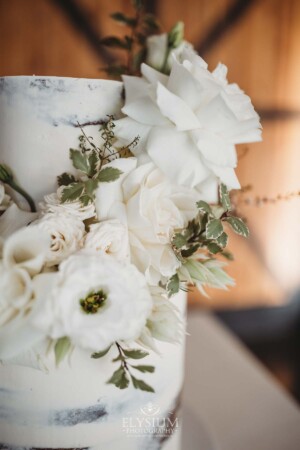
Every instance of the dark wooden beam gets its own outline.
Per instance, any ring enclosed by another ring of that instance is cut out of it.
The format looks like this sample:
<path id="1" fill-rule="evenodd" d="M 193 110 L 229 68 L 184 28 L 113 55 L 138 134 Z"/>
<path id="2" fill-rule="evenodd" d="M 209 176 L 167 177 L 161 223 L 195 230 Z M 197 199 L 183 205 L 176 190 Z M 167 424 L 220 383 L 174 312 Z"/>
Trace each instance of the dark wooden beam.
<path id="1" fill-rule="evenodd" d="M 111 64 L 115 62 L 115 58 L 111 54 L 104 46 L 100 45 L 100 41 L 102 37 L 98 27 L 95 27 L 90 19 L 90 17 L 85 8 L 75 0 L 48 0 L 53 4 L 60 9 L 70 22 L 76 31 L 82 35 L 86 39 L 90 46 L 105 65 Z"/>
<path id="2" fill-rule="evenodd" d="M 236 0 L 233 4 L 221 18 L 214 23 L 202 41 L 197 45 L 195 47 L 198 52 L 201 56 L 205 55 L 228 31 L 245 15 L 256 0 Z"/>

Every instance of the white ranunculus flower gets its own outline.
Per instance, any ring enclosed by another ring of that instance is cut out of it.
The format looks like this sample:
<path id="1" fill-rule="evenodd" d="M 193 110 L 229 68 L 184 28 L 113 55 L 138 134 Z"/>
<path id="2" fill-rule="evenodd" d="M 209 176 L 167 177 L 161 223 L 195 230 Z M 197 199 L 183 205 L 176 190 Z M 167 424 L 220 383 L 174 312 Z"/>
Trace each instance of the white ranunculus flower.
<path id="1" fill-rule="evenodd" d="M 227 69 L 221 64 L 211 73 L 207 68 L 207 64 L 190 49 L 184 49 L 179 57 L 174 57 L 170 76 L 166 76 L 147 65 L 142 65 L 142 77 L 123 76 L 126 94 L 126 101 L 122 110 L 126 117 L 116 122 L 115 133 L 121 143 L 129 143 L 137 134 L 141 137 L 138 145 L 132 151 L 138 157 L 145 152 L 170 180 L 180 185 L 194 187 L 202 194 L 202 199 L 209 201 L 217 201 L 217 185 L 220 180 L 230 188 L 240 188 L 234 169 L 237 163 L 235 144 L 261 141 L 261 129 L 259 118 L 252 105 L 249 97 L 244 94 L 236 84 L 228 84 L 226 77 Z"/>
<path id="2" fill-rule="evenodd" d="M 11 200 L 10 196 L 6 194 L 4 184 L 0 182 L 0 213 L 6 210 L 9 206 L 11 202 Z"/>
<path id="3" fill-rule="evenodd" d="M 178 188 L 170 183 L 158 168 L 151 162 L 132 169 L 127 173 L 123 170 L 124 174 L 123 179 L 117 186 L 113 183 L 100 184 L 97 191 L 95 204 L 98 216 L 104 219 L 119 219 L 128 227 L 131 259 L 140 271 L 145 274 L 149 283 L 154 286 L 162 279 L 172 276 L 176 271 L 180 264 L 170 244 L 171 238 L 175 229 L 186 227 L 188 220 L 194 218 L 197 212 L 196 208 L 197 192 L 188 188 Z M 116 207 L 115 197 L 118 199 L 118 207 Z"/>
<path id="4" fill-rule="evenodd" d="M 116 341 L 131 341 L 137 339 L 146 323 L 147 319 L 152 307 L 152 299 L 147 287 L 145 279 L 133 265 L 124 265 L 104 253 L 98 255 L 84 251 L 71 256 L 60 265 L 55 285 L 46 299 L 45 310 L 36 315 L 33 325 L 43 330 L 48 330 L 49 335 L 54 339 L 66 336 L 70 338 L 72 344 L 93 352 L 103 350 Z"/>
<path id="5" fill-rule="evenodd" d="M 95 216 L 95 210 L 94 203 L 92 202 L 85 206 L 82 205 L 80 201 L 69 202 L 65 203 L 61 203 L 61 193 L 64 187 L 59 187 L 56 193 L 49 194 L 44 197 L 44 201 L 39 204 L 42 213 L 59 213 L 68 214 L 81 220 L 85 220 L 91 218 Z"/>
<path id="6" fill-rule="evenodd" d="M 168 50 L 168 36 L 167 32 L 162 34 L 149 36 L 146 41 L 147 52 L 146 63 L 157 70 L 161 70 L 164 65 L 166 54 Z M 171 68 L 173 60 L 173 55 L 180 57 L 184 49 L 188 48 L 192 50 L 193 46 L 189 43 L 187 41 L 183 41 L 179 46 L 171 51 L 168 57 L 168 60 L 165 68 L 168 72 Z"/>
<path id="7" fill-rule="evenodd" d="M 27 271 L 32 276 L 38 274 L 42 269 L 45 263 L 47 253 L 49 252 L 50 244 L 50 237 L 47 233 L 36 226 L 33 225 L 28 227 L 22 228 L 9 236 L 4 242 L 2 251 L 3 265 L 5 269 L 19 268 Z"/>
<path id="8" fill-rule="evenodd" d="M 84 242 L 84 248 L 93 250 L 97 252 L 104 252 L 114 257 L 120 261 L 124 261 L 129 260 L 130 251 L 129 247 L 128 230 L 126 226 L 118 220 L 114 219 L 112 220 L 108 220 L 95 224 L 90 225 L 89 229 Z"/>
<path id="9" fill-rule="evenodd" d="M 81 219 L 76 216 L 70 215 L 63 210 L 59 212 L 53 213 L 48 213 L 42 216 L 38 221 L 34 222 L 34 225 L 48 234 L 51 241 L 51 247 L 46 256 L 46 263 L 48 267 L 50 267 L 58 264 L 71 254 L 79 250 L 83 245 L 83 241 L 85 233 L 85 226 Z"/>

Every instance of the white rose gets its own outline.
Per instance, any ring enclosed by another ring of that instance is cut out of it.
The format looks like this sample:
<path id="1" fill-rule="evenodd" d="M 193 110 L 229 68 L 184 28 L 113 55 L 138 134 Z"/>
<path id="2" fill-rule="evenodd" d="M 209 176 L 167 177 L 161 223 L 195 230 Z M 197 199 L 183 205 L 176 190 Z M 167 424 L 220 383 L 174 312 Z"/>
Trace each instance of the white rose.
<path id="1" fill-rule="evenodd" d="M 81 248 L 83 244 L 83 240 L 85 232 L 85 227 L 83 222 L 76 216 L 72 216 L 62 210 L 60 212 L 52 213 L 48 213 L 42 216 L 42 218 L 33 224 L 48 234 L 51 239 L 51 247 L 48 252 L 46 258 L 47 266 L 57 265 L 67 257 Z"/>
<path id="2" fill-rule="evenodd" d="M 156 167 L 151 162 L 140 166 L 130 171 L 119 184 L 117 193 L 113 183 L 100 184 L 96 194 L 96 208 L 98 216 L 107 219 L 118 219 L 128 226 L 131 260 L 141 272 L 146 274 L 147 279 L 150 284 L 155 285 L 163 278 L 167 278 L 173 275 L 180 264 L 171 246 L 170 241 L 175 229 L 182 228 L 187 225 L 188 220 L 192 219 L 197 213 L 196 207 L 197 193 L 191 189 L 174 187 Z M 118 197 L 119 205 L 117 209 L 115 205 L 114 194 Z M 113 196 L 109 189 L 113 190 Z"/>
<path id="3" fill-rule="evenodd" d="M 156 69 L 157 70 L 161 70 L 165 62 L 166 53 L 168 50 L 168 36 L 167 32 L 162 34 L 149 36 L 146 41 L 147 53 L 146 64 Z M 172 50 L 169 54 L 165 68 L 168 72 L 171 68 L 173 60 L 173 55 L 177 56 L 181 55 L 184 49 L 188 48 L 193 49 L 192 45 L 187 42 L 188 41 L 183 41 L 178 47 Z"/>
<path id="4" fill-rule="evenodd" d="M 59 213 L 68 214 L 74 217 L 83 221 L 84 220 L 91 218 L 95 216 L 95 208 L 93 202 L 92 202 L 85 206 L 82 205 L 80 201 L 77 201 L 65 203 L 61 203 L 61 193 L 64 187 L 60 187 L 57 192 L 58 193 L 53 193 L 44 197 L 44 201 L 39 204 L 42 213 Z"/>
<path id="5" fill-rule="evenodd" d="M 72 344 L 92 352 L 103 350 L 116 341 L 129 341 L 137 339 L 146 323 L 147 318 L 152 308 L 152 299 L 144 278 L 133 265 L 123 265 L 110 256 L 104 254 L 98 255 L 90 254 L 83 251 L 71 256 L 60 265 L 55 286 L 49 294 L 46 300 L 46 309 L 35 317 L 34 325 L 42 330 L 47 329 L 50 336 L 54 339 L 66 336 L 70 338 Z"/>
<path id="6" fill-rule="evenodd" d="M 107 220 L 99 223 L 90 225 L 89 229 L 84 242 L 84 248 L 93 250 L 97 252 L 104 252 L 114 257 L 118 260 L 121 261 L 129 260 L 129 249 L 128 230 L 126 226 L 118 220 Z"/>
<path id="7" fill-rule="evenodd" d="M 0 181 L 0 213 L 6 210 L 9 206 L 11 202 L 11 200 L 10 196 L 6 194 L 4 185 Z"/>
<path id="8" fill-rule="evenodd" d="M 197 188 L 205 201 L 217 201 L 217 186 L 220 180 L 230 188 L 239 188 L 240 186 L 234 171 L 237 163 L 235 144 L 261 140 L 261 128 L 258 116 L 253 107 L 249 98 L 239 88 L 236 84 L 228 84 L 226 77 L 227 68 L 220 64 L 212 73 L 208 71 L 206 63 L 190 49 L 184 49 L 181 56 L 173 60 L 170 76 L 166 76 L 145 64 L 141 67 L 143 78 L 123 76 L 126 94 L 126 100 L 122 112 L 128 116 L 116 122 L 115 133 L 121 142 L 128 143 L 138 134 L 141 138 L 139 143 L 132 151 L 137 156 L 146 151 L 148 155 L 153 161 L 174 183 Z"/>

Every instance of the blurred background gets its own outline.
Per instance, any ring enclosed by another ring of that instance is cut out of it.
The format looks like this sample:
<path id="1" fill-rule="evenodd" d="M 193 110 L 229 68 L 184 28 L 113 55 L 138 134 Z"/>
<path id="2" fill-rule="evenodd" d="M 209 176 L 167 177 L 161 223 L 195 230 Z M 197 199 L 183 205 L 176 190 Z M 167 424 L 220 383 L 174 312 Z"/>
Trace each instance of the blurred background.
<path id="1" fill-rule="evenodd" d="M 287 388 L 300 400 L 300 363 L 299 359 L 300 311 L 300 92 L 300 0 L 147 0 L 146 7 L 149 12 L 156 14 L 164 31 L 168 31 L 179 19 L 185 22 L 185 36 L 195 47 L 212 70 L 220 60 L 229 67 L 228 80 L 236 82 L 251 98 L 262 119 L 264 142 L 238 148 L 240 159 L 238 171 L 239 180 L 246 191 L 239 199 L 239 213 L 247 219 L 252 237 L 247 241 L 231 235 L 230 245 L 236 259 L 229 267 L 229 272 L 236 280 L 236 286 L 228 291 L 211 291 L 208 299 L 200 297 L 195 291 L 190 296 L 190 308 L 211 308 L 261 359 Z M 112 12 L 121 11 L 128 14 L 132 12 L 130 0 L 0 0 L 0 75 L 52 75 L 91 78 L 106 78 L 105 74 L 101 69 L 109 63 L 109 54 L 98 44 L 101 38 L 108 35 L 123 35 L 125 30 L 108 17 Z"/>

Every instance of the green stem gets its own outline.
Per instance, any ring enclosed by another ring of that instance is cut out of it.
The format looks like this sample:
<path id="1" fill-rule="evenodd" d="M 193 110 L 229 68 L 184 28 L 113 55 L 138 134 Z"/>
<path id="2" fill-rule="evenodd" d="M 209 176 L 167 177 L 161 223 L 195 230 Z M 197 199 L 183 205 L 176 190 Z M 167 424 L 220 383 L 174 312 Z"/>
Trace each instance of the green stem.
<path id="1" fill-rule="evenodd" d="M 160 71 L 165 74 L 167 73 L 167 66 L 170 53 L 172 49 L 171 47 L 167 46 L 167 48 L 165 54 L 163 63 Z"/>
<path id="2" fill-rule="evenodd" d="M 31 212 L 36 212 L 36 207 L 34 202 L 30 195 L 17 184 L 16 184 L 13 179 L 6 183 L 14 190 L 24 197 L 28 204 L 29 204 Z"/>

